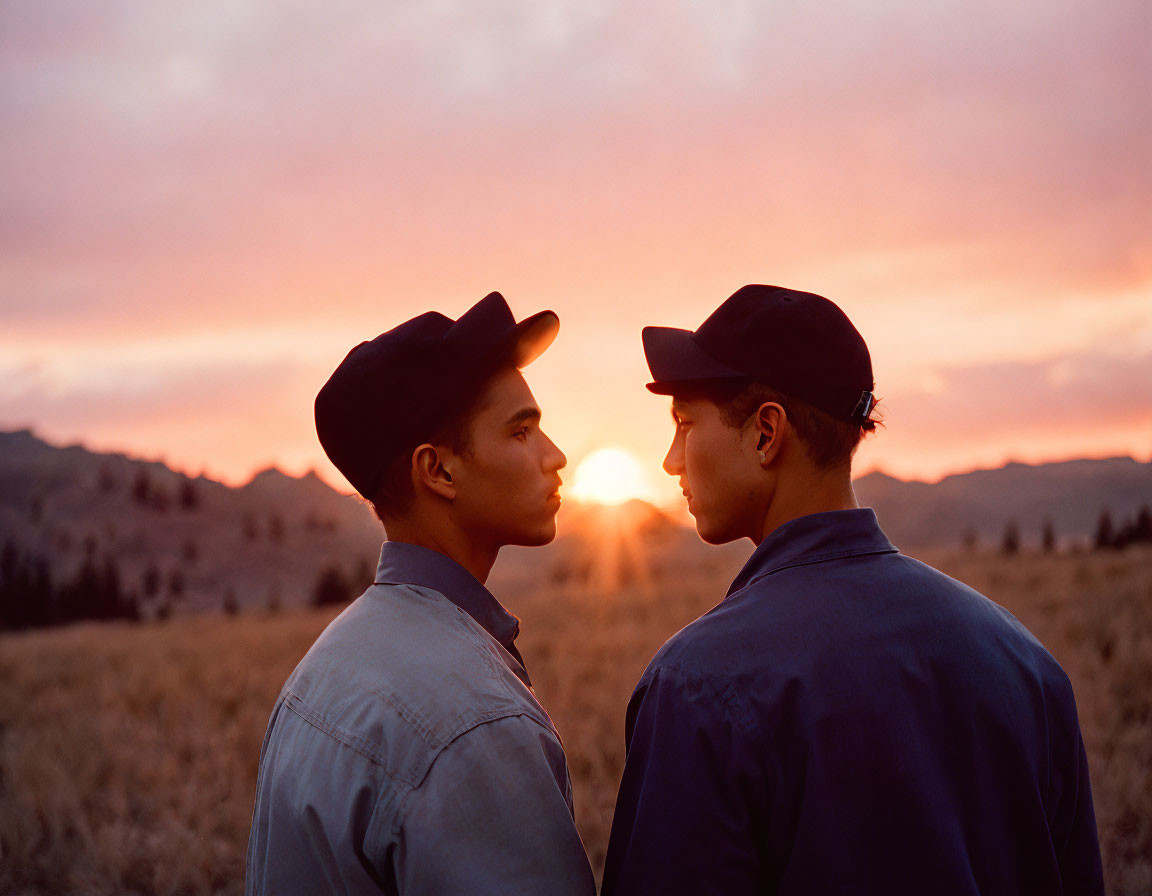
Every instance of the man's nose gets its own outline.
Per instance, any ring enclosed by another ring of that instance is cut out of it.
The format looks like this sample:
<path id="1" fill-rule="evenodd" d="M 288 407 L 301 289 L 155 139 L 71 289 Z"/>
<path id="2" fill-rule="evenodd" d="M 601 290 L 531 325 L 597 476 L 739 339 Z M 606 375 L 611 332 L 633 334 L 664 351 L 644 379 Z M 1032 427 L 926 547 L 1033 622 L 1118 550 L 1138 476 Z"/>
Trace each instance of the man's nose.
<path id="1" fill-rule="evenodd" d="M 674 439 L 663 461 L 662 468 L 668 474 L 674 476 L 680 476 L 683 472 L 683 447 L 678 437 Z"/>
<path id="2" fill-rule="evenodd" d="M 567 459 L 565 455 L 552 440 L 545 435 L 544 437 L 547 444 L 544 467 L 546 472 L 554 472 L 564 468 L 567 464 Z"/>

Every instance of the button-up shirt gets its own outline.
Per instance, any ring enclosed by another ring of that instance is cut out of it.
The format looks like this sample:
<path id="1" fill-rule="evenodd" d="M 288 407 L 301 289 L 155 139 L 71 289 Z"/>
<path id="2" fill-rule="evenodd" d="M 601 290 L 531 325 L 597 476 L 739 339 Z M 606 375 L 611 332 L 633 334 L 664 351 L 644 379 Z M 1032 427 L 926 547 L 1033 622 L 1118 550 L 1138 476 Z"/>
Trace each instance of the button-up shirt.
<path id="1" fill-rule="evenodd" d="M 513 642 L 519 624 L 471 574 L 440 553 L 409 544 L 388 542 L 382 548 L 375 584 L 329 625 L 288 679 L 273 710 L 262 749 L 247 863 L 247 894 L 551 894 L 586 896 L 594 892 L 592 873 L 573 820 L 569 774 L 558 733 L 534 694 Z"/>
<path id="2" fill-rule="evenodd" d="M 626 715 L 627 759 L 610 839 L 603 889 L 605 896 L 641 894 L 946 894 L 1103 893 L 1100 858 L 1086 761 L 1070 682 L 1053 658 L 1008 612 L 966 586 L 896 551 L 879 528 L 872 510 L 860 509 L 804 516 L 779 527 L 759 545 L 721 603 L 667 642 L 643 673 Z"/>

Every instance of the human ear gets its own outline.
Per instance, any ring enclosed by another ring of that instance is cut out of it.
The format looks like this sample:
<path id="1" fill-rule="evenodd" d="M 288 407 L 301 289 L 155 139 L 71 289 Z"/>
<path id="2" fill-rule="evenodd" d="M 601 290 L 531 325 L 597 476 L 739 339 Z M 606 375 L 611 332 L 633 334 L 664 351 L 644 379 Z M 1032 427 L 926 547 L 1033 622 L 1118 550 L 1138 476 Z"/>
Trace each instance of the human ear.
<path id="1" fill-rule="evenodd" d="M 413 475 L 417 483 L 422 485 L 441 497 L 452 500 L 456 497 L 456 489 L 451 474 L 444 465 L 439 452 L 433 445 L 426 443 L 415 448 L 412 457 L 412 467 Z"/>
<path id="2" fill-rule="evenodd" d="M 757 443 L 757 454 L 760 465 L 766 467 L 773 463 L 782 443 L 782 431 L 787 418 L 783 408 L 776 402 L 766 402 L 760 406 L 755 415 L 755 431 Z"/>

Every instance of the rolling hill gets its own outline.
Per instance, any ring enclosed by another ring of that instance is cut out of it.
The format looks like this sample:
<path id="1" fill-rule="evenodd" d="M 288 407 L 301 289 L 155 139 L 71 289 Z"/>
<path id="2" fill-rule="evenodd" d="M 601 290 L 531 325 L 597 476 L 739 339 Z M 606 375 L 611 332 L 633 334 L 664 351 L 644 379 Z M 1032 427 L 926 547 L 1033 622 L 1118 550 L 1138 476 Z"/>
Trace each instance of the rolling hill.
<path id="1" fill-rule="evenodd" d="M 322 576 L 352 597 L 370 582 L 383 530 L 363 501 L 334 490 L 312 473 L 297 478 L 269 468 L 238 489 L 204 477 L 189 477 L 158 462 L 90 451 L 79 445 L 56 447 L 23 430 L 0 433 L 0 548 L 10 557 L 30 559 L 56 584 L 82 581 L 96 569 L 113 576 L 120 590 L 134 598 L 142 615 L 298 606 L 312 602 Z M 877 472 L 856 480 L 859 502 L 875 508 L 888 535 L 903 549 L 956 545 L 974 536 L 985 546 L 996 544 L 1009 521 L 1018 524 L 1025 547 L 1038 544 L 1041 525 L 1049 519 L 1062 545 L 1087 543 L 1104 508 L 1119 522 L 1152 502 L 1152 466 L 1126 457 L 1028 466 L 1019 464 L 951 476 L 937 483 L 908 482 Z M 559 538 L 545 549 L 507 548 L 488 582 L 495 592 L 534 581 L 603 587 L 656 582 L 672 575 L 734 573 L 751 549 L 747 542 L 716 548 L 707 547 L 680 519 L 639 500 L 614 508 L 566 502 L 559 518 Z"/>
<path id="2" fill-rule="evenodd" d="M 856 495 L 862 505 L 875 507 L 881 522 L 891 539 L 900 547 L 959 545 L 967 533 L 975 533 L 984 544 L 997 543 L 1009 522 L 1017 522 L 1026 543 L 1038 544 L 1043 523 L 1050 520 L 1059 541 L 1067 545 L 1087 542 L 1094 533 L 1102 511 L 1108 510 L 1117 521 L 1134 516 L 1142 506 L 1152 505 L 1152 463 L 1141 463 L 1129 457 L 1082 459 L 1036 465 L 1010 463 L 998 469 L 974 471 L 947 477 L 936 483 L 906 482 L 878 472 L 855 480 Z"/>

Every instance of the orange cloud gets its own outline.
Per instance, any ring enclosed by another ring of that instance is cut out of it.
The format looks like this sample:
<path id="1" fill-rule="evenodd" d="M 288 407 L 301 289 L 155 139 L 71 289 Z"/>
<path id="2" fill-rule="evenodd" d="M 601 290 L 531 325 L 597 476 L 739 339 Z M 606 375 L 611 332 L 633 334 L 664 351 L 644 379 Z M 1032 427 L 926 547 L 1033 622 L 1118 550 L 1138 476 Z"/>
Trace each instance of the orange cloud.
<path id="1" fill-rule="evenodd" d="M 200 4 L 186 9 L 131 0 L 97 9 L 69 0 L 52 0 L 0 10 L 0 165 L 9 174 L 0 185 L 0 371 L 37 370 L 0 385 L 0 427 L 23 423 L 207 466 L 237 478 L 257 463 L 322 464 L 307 416 L 313 391 L 349 345 L 430 307 L 455 315 L 491 289 L 501 289 L 520 314 L 553 306 L 564 320 L 561 339 L 530 378 L 573 461 L 607 442 L 622 443 L 659 468 L 667 409 L 646 394 L 637 331 L 649 322 L 694 327 L 726 296 L 745 282 L 772 282 L 823 292 L 843 305 L 869 339 L 892 408 L 919 436 L 915 446 L 886 433 L 895 470 L 932 470 L 1005 451 L 1051 450 L 1054 434 L 1004 413 L 987 418 L 997 431 L 961 450 L 929 400 L 907 385 L 930 370 L 951 384 L 962 369 L 1094 356 L 1105 345 L 1133 363 L 1152 347 L 1152 167 L 1152 120 L 1144 4 L 1123 0 L 1090 11 L 1069 0 L 1002 5 L 975 16 L 960 2 L 776 5 L 737 0 L 651 9 L 602 3 L 330 4 L 322 9 L 261 2 Z M 1127 413 L 1064 436 L 1067 453 L 1140 443 L 1146 428 L 1137 401 Z M 1027 408 L 1045 384 L 1005 376 L 995 400 Z"/>

